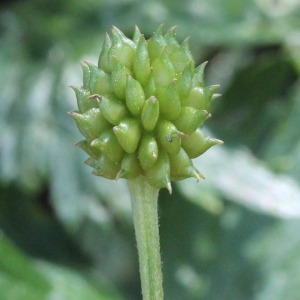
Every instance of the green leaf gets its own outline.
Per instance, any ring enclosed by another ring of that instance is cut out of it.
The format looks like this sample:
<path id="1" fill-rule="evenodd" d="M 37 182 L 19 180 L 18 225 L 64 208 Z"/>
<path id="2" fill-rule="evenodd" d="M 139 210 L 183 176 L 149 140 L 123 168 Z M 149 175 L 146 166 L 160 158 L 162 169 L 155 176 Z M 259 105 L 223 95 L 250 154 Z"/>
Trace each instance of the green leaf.
<path id="1" fill-rule="evenodd" d="M 200 195 L 203 188 L 215 189 L 217 193 L 227 199 L 245 206 L 258 212 L 264 213 L 282 218 L 296 218 L 300 217 L 300 187 L 295 180 L 285 175 L 275 174 L 267 168 L 247 150 L 237 149 L 228 149 L 224 146 L 213 148 L 205 155 L 193 160 L 194 166 L 203 173 L 207 180 L 196 185 L 189 181 L 185 181 L 178 183 L 183 194 L 192 199 Z M 216 205 L 216 212 L 220 209 L 221 205 Z M 209 208 L 211 204 L 207 204 Z"/>
<path id="2" fill-rule="evenodd" d="M 18 299 L 22 300 L 37 299 L 44 299 L 51 289 L 50 283 L 39 272 L 28 258 L 19 252 L 9 240 L 2 235 L 0 238 L 0 280 L 1 298 L 9 300 Z"/>
<path id="3" fill-rule="evenodd" d="M 95 299 L 112 300 L 122 299 L 115 293 L 110 291 L 101 284 L 97 287 L 86 278 L 76 271 L 60 266 L 42 261 L 32 260 L 18 250 L 3 234 L 0 238 L 0 282 L 1 298 L 8 300 L 36 300 L 47 299 L 54 296 L 63 299 L 69 299 L 80 300 L 84 299 L 91 300 Z"/>

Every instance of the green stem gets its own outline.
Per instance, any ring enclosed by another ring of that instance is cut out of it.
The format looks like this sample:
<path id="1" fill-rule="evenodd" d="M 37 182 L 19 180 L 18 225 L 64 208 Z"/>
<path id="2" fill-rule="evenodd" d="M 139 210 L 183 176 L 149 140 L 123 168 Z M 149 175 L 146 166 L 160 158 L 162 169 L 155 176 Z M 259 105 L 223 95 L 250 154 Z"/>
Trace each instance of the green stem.
<path id="1" fill-rule="evenodd" d="M 160 251 L 157 206 L 159 190 L 149 185 L 143 176 L 139 176 L 138 178 L 128 181 L 128 184 L 132 202 L 134 224 L 136 236 L 139 259 L 140 272 L 142 288 L 143 300 L 162 300 L 163 298 L 162 277 Z"/>

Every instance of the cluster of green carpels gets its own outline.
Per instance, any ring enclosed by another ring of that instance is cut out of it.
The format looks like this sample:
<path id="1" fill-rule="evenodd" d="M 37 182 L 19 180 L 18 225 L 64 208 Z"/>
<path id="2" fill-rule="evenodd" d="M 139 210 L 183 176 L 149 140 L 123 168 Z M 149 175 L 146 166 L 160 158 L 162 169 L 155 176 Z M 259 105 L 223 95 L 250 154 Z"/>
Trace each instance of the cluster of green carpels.
<path id="1" fill-rule="evenodd" d="M 77 95 L 78 110 L 70 113 L 75 120 L 80 131 L 86 139 L 76 144 L 90 156 L 86 163 L 94 169 L 92 174 L 110 179 L 124 178 L 130 180 L 140 175 L 145 176 L 149 184 L 158 188 L 167 187 L 171 193 L 170 181 L 194 177 L 198 180 L 202 175 L 193 165 L 191 159 L 199 156 L 212 146 L 223 142 L 209 137 L 200 129 L 204 122 L 210 115 L 209 111 L 212 100 L 220 95 L 215 93 L 218 85 L 204 86 L 203 75 L 206 63 L 197 67 L 190 52 L 187 39 L 180 45 L 176 39 L 175 26 L 163 35 L 161 25 L 150 39 L 146 40 L 136 26 L 132 40 L 127 38 L 117 27 L 112 27 L 112 40 L 106 35 L 99 59 L 98 66 L 88 63 L 82 63 L 83 75 L 83 87 L 72 87 Z"/>

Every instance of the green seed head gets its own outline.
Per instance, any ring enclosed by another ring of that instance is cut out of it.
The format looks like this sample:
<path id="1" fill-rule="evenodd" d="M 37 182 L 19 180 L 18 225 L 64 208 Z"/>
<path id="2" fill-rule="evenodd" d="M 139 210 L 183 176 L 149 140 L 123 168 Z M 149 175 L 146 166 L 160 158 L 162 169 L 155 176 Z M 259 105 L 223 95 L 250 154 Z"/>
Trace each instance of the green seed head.
<path id="1" fill-rule="evenodd" d="M 198 180 L 205 177 L 193 166 L 191 159 L 197 157 L 214 145 L 223 143 L 222 141 L 208 137 L 201 129 L 205 120 L 210 116 L 211 101 L 221 95 L 215 93 L 219 85 L 205 86 L 204 81 L 204 71 L 207 61 L 195 69 L 195 63 L 190 51 L 187 38 L 180 46 L 176 38 L 176 27 L 172 28 L 163 35 L 163 26 L 160 26 L 150 39 L 146 40 L 136 26 L 132 41 L 127 38 L 117 27 L 112 27 L 112 38 L 107 34 L 105 38 L 98 62 L 98 66 L 88 63 L 82 63 L 83 77 L 83 87 L 72 87 L 76 94 L 78 110 L 70 113 L 85 139 L 75 144 L 89 155 L 86 164 L 94 169 L 92 174 L 110 179 L 124 178 L 130 180 L 138 176 L 145 176 L 149 184 L 159 188 L 167 187 L 171 193 L 171 180 L 180 180 L 194 176 Z"/>

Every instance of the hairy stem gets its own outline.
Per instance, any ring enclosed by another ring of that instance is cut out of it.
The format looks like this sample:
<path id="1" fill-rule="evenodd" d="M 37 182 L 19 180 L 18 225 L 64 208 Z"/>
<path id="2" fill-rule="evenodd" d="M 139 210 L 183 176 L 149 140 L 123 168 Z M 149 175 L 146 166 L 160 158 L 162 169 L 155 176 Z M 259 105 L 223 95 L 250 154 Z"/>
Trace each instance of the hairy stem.
<path id="1" fill-rule="evenodd" d="M 163 298 L 162 277 L 160 251 L 157 207 L 158 195 L 159 190 L 149 185 L 143 176 L 140 176 L 133 180 L 129 180 L 128 184 L 132 202 L 134 224 L 138 251 L 143 300 L 162 300 Z"/>

